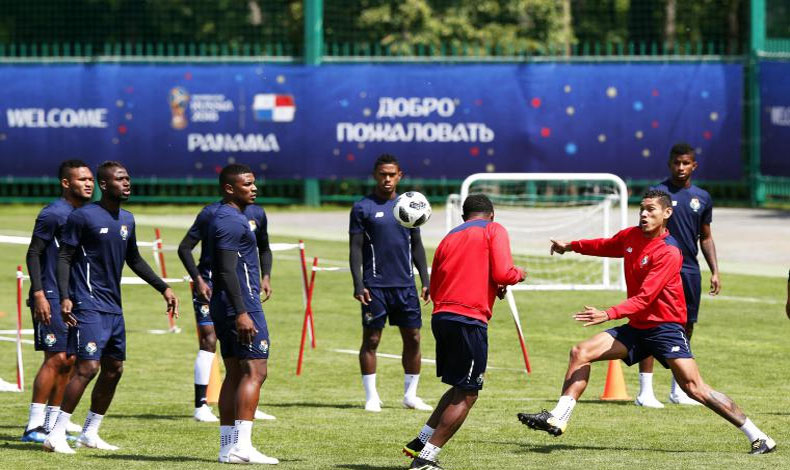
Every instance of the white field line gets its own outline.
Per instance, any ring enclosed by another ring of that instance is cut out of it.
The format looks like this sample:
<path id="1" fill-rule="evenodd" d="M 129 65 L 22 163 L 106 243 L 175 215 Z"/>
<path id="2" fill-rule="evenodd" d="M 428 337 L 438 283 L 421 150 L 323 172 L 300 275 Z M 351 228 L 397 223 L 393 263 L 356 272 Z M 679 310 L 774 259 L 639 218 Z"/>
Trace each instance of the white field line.
<path id="1" fill-rule="evenodd" d="M 735 301 L 734 302 L 758 303 L 762 303 L 775 305 L 784 304 L 785 302 L 779 300 L 768 298 L 747 297 L 731 296 L 718 295 L 714 296 L 703 294 L 701 298 L 708 300 Z"/>
<path id="2" fill-rule="evenodd" d="M 331 351 L 344 354 L 359 355 L 359 350 L 338 349 L 331 349 Z M 487 369 L 504 370 L 524 372 L 524 369 L 517 368 L 497 367 L 491 366 L 487 366 Z M 401 359 L 400 355 L 389 354 L 383 353 L 377 353 L 377 357 L 389 358 L 396 359 Z M 437 362 L 433 359 L 423 357 L 421 362 L 430 364 L 434 364 Z"/>
<path id="3" fill-rule="evenodd" d="M 0 336 L 0 341 L 14 342 L 14 343 L 18 340 L 14 337 L 15 338 Z M 25 339 L 21 339 L 21 343 L 26 344 L 34 344 L 34 341 L 32 340 Z"/>
<path id="4" fill-rule="evenodd" d="M 0 330 L 0 334 L 5 335 L 14 335 L 18 332 L 17 331 L 16 329 L 11 329 L 7 330 Z M 34 334 L 34 330 L 32 329 L 22 329 L 21 332 L 22 334 L 26 334 L 30 335 Z"/>

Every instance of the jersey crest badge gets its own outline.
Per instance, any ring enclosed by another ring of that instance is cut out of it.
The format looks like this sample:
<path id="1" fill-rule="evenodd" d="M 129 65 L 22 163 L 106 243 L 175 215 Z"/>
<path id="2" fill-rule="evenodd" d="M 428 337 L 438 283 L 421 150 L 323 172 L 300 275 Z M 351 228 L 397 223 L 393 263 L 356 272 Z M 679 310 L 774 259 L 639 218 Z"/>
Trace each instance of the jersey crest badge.
<path id="1" fill-rule="evenodd" d="M 210 312 L 209 305 L 204 304 L 202 305 L 201 305 L 199 310 L 202 316 L 204 317 L 208 316 Z"/>
<path id="2" fill-rule="evenodd" d="M 640 264 L 643 266 L 647 265 L 649 258 L 647 255 L 644 257 L 643 257 Z"/>
<path id="3" fill-rule="evenodd" d="M 127 240 L 128 234 L 129 236 L 129 231 L 127 225 L 121 225 L 120 230 L 120 235 L 123 240 Z"/>
<path id="4" fill-rule="evenodd" d="M 85 347 L 85 351 L 90 355 L 94 354 L 97 350 L 97 346 L 95 342 L 88 342 Z"/>
<path id="5" fill-rule="evenodd" d="M 256 231 L 257 227 L 255 220 L 249 220 L 248 223 L 251 231 Z"/>
<path id="6" fill-rule="evenodd" d="M 53 346 L 56 342 L 56 337 L 54 334 L 50 333 L 51 334 L 47 334 L 44 340 L 44 343 L 48 346 Z"/>
<path id="7" fill-rule="evenodd" d="M 269 348 L 269 344 L 267 340 L 263 339 L 265 340 L 261 340 L 259 347 L 260 351 L 264 354 L 268 353 Z"/>
<path id="8" fill-rule="evenodd" d="M 627 253 L 631 253 L 633 252 L 633 248 L 631 247 L 627 247 L 626 250 Z"/>
<path id="9" fill-rule="evenodd" d="M 380 212 L 376 212 L 375 216 L 373 217 L 378 218 L 384 217 L 384 212 L 382 211 L 378 211 Z"/>
<path id="10" fill-rule="evenodd" d="M 701 204 L 698 198 L 692 198 L 690 201 L 689 205 L 693 211 L 697 212 L 700 208 Z"/>

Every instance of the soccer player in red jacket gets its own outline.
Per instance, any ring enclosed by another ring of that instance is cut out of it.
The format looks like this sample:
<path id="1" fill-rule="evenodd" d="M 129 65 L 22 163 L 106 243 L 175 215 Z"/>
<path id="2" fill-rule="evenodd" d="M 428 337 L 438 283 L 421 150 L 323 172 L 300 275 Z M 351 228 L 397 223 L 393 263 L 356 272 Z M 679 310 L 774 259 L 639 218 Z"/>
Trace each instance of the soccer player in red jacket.
<path id="1" fill-rule="evenodd" d="M 566 242 L 552 240 L 551 253 L 561 254 L 570 251 L 589 255 L 624 258 L 624 264 L 628 299 L 603 311 L 586 305 L 582 311 L 575 314 L 574 319 L 588 326 L 628 317 L 628 323 L 597 334 L 573 347 L 560 398 L 556 407 L 551 411 L 544 410 L 534 414 L 518 413 L 519 420 L 530 428 L 545 431 L 555 436 L 561 435 L 565 430 L 573 408 L 587 386 L 592 362 L 621 359 L 630 366 L 651 355 L 672 372 L 679 385 L 691 397 L 711 409 L 742 431 L 751 443 L 751 454 L 769 453 L 775 449 L 776 443 L 757 427 L 729 397 L 713 389 L 704 382 L 691 352 L 684 330 L 687 315 L 684 294 L 680 274 L 683 258 L 677 243 L 665 227 L 673 211 L 669 194 L 659 190 L 650 190 L 644 196 L 640 206 L 640 226 L 624 229 L 611 238 Z"/>
<path id="2" fill-rule="evenodd" d="M 436 357 L 437 375 L 451 387 L 444 395 L 417 437 L 402 449 L 407 456 L 415 458 L 410 468 L 426 470 L 440 468 L 436 461 L 441 448 L 462 425 L 483 386 L 483 376 L 486 368 L 488 343 L 487 327 L 495 297 L 504 295 L 505 287 L 525 280 L 524 269 L 513 265 L 507 230 L 502 225 L 493 222 L 494 210 L 492 202 L 483 194 L 468 196 L 463 205 L 463 224 L 450 231 L 441 242 L 434 255 L 430 293 L 434 305 L 431 325 L 436 344 Z"/>

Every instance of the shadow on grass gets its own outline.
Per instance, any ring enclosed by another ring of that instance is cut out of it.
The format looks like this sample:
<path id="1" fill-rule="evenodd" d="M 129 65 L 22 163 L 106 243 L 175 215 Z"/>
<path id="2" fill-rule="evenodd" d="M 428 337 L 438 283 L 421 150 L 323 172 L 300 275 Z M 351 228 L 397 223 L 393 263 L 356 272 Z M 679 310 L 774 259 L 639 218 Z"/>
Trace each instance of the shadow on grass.
<path id="1" fill-rule="evenodd" d="M 130 419 L 160 420 L 183 420 L 192 418 L 188 414 L 180 415 L 154 414 L 116 414 L 112 413 L 110 416 L 113 418 Z"/>
<path id="2" fill-rule="evenodd" d="M 122 454 L 115 453 L 111 454 L 93 455 L 92 457 L 109 460 L 124 460 L 135 461 L 158 462 L 196 462 L 217 463 L 217 459 L 207 459 L 181 455 L 163 456 L 157 456 L 134 454 Z"/>
<path id="3" fill-rule="evenodd" d="M 362 409 L 361 405 L 350 404 L 324 403 L 298 402 L 294 402 L 292 403 L 268 403 L 264 406 L 267 408 L 274 408 L 278 407 L 285 408 L 291 408 L 295 407 L 304 408 L 325 408 L 348 409 L 353 409 L 357 408 Z"/>
<path id="4" fill-rule="evenodd" d="M 0 449 L 31 451 L 32 452 L 42 452 L 42 444 L 33 442 L 28 443 L 24 442 L 20 442 L 16 436 L 12 436 L 2 435 L 0 438 Z"/>
<path id="5" fill-rule="evenodd" d="M 388 469 L 399 468 L 401 467 L 396 467 L 384 465 L 380 465 L 356 464 L 344 464 L 342 465 L 336 465 L 335 468 L 339 468 L 351 470 L 381 470 Z"/>
<path id="6" fill-rule="evenodd" d="M 536 453 L 549 454 L 556 451 L 575 451 L 582 450 L 605 451 L 634 451 L 657 452 L 670 454 L 679 453 L 705 453 L 705 450 L 690 450 L 668 449 L 648 448 L 621 446 L 600 446 L 580 445 L 558 444 L 523 444 L 518 444 L 521 448 L 520 452 L 532 452 Z M 502 444 L 505 442 L 499 442 L 496 444 Z"/>

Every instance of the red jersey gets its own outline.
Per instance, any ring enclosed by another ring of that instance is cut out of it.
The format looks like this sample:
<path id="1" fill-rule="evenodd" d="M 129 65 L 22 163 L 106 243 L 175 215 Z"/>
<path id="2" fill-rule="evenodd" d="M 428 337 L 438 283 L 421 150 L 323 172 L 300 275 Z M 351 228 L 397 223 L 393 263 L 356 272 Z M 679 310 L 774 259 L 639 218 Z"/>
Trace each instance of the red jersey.
<path id="1" fill-rule="evenodd" d="M 482 219 L 474 219 L 463 224 L 450 231 L 440 243 L 435 253 L 432 265 L 430 292 L 434 306 L 433 313 L 452 313 L 465 316 L 487 323 L 492 315 L 491 311 L 499 286 L 517 284 L 524 276 L 523 270 L 514 266 L 509 243 L 508 233 L 502 225 Z"/>
<path id="2" fill-rule="evenodd" d="M 658 237 L 650 239 L 645 237 L 639 227 L 630 227 L 619 232 L 611 238 L 573 241 L 571 245 L 574 252 L 589 255 L 618 258 L 624 258 L 624 266 L 628 297 L 624 302 L 605 310 L 610 319 L 628 317 L 630 326 L 640 329 L 652 328 L 663 323 L 676 323 L 685 324 L 687 320 L 686 304 L 680 275 L 683 259 L 681 251 L 676 240 L 670 236 L 668 231 Z"/>

